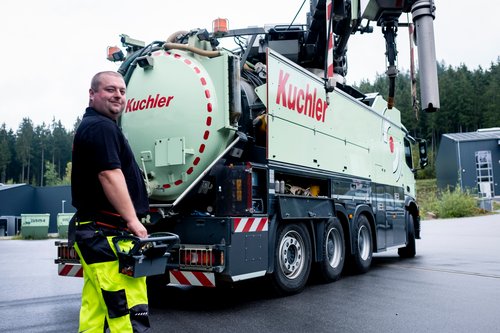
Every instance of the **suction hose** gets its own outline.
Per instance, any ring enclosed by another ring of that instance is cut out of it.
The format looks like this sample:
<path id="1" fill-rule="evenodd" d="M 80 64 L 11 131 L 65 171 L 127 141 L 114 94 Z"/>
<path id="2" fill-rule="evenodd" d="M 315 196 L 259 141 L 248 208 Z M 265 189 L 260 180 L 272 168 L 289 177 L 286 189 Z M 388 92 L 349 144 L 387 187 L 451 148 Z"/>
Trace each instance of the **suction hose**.
<path id="1" fill-rule="evenodd" d="M 205 56 L 211 58 L 216 57 L 221 55 L 220 51 L 213 51 L 200 49 L 186 44 L 184 44 L 167 42 L 163 44 L 163 48 L 166 50 L 174 49 L 188 51 L 192 52 L 199 55 Z"/>

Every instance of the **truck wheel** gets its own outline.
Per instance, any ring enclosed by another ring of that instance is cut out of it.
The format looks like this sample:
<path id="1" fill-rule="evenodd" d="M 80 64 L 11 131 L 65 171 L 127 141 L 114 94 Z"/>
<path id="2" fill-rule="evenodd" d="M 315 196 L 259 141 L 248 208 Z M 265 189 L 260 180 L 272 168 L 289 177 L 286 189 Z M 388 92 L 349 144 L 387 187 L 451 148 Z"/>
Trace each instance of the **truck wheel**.
<path id="1" fill-rule="evenodd" d="M 370 225 L 368 220 L 365 215 L 359 215 L 355 226 L 354 233 L 355 237 L 353 242 L 354 248 L 354 253 L 351 259 L 351 264 L 353 272 L 359 274 L 366 273 L 369 269 L 371 264 L 373 251 L 372 234 Z"/>
<path id="2" fill-rule="evenodd" d="M 282 224 L 279 228 L 277 234 L 277 240 L 275 250 L 275 268 L 272 277 L 272 281 L 275 288 L 278 293 L 284 295 L 292 294 L 300 292 L 305 286 L 307 282 L 311 268 L 312 254 L 310 236 L 307 228 L 302 224 Z"/>
<path id="3" fill-rule="evenodd" d="M 344 266 L 345 258 L 345 241 L 342 227 L 338 219 L 330 219 L 325 228 L 325 233 L 323 239 L 323 244 L 322 249 L 323 259 L 319 264 L 319 271 L 321 280 L 325 282 L 332 282 L 338 280 L 340 277 Z"/>
<path id="4" fill-rule="evenodd" d="M 412 215 L 410 213 L 408 216 L 408 237 L 406 247 L 400 248 L 398 250 L 398 255 L 403 258 L 411 258 L 415 257 L 416 253 L 415 234 L 414 220 Z"/>

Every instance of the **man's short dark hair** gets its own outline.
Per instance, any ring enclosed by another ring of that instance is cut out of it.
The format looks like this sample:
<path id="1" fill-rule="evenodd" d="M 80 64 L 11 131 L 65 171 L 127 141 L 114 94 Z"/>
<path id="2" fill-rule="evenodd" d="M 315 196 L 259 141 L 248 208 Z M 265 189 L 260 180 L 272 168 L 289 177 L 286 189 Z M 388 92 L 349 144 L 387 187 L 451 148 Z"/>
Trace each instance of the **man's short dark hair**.
<path id="1" fill-rule="evenodd" d="M 90 87 L 93 91 L 97 91 L 99 88 L 101 81 L 101 77 L 104 75 L 109 75 L 122 78 L 124 77 L 119 73 L 114 71 L 103 71 L 94 75 L 94 76 L 91 81 L 91 87 Z"/>

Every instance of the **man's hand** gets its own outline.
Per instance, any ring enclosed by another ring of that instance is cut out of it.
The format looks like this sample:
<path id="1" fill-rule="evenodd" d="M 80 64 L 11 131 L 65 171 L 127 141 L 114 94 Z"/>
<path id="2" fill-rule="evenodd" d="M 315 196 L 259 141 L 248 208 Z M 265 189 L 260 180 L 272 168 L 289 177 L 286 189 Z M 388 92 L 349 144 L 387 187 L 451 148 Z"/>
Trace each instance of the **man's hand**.
<path id="1" fill-rule="evenodd" d="M 121 169 L 114 169 L 112 170 L 106 170 L 99 173 L 99 179 L 102 185 L 105 195 L 116 210 L 127 223 L 128 229 L 135 235 L 141 238 L 147 238 L 147 230 L 138 219 L 131 199 L 129 195 L 125 179 Z"/>
<path id="2" fill-rule="evenodd" d="M 127 224 L 127 228 L 136 236 L 142 238 L 147 238 L 148 234 L 146 229 L 140 221 L 136 219 L 136 220 L 129 221 Z"/>

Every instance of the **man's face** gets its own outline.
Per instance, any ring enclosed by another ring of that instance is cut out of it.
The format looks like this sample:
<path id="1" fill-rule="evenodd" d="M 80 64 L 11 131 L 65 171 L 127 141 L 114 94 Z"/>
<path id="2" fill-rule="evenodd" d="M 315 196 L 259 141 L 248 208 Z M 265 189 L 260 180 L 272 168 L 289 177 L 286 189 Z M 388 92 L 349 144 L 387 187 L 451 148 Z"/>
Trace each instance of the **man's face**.
<path id="1" fill-rule="evenodd" d="M 126 100 L 126 87 L 123 78 L 117 76 L 104 74 L 100 78 L 99 88 L 95 91 L 92 89 L 89 90 L 90 98 L 90 106 L 100 113 L 116 120 L 124 109 Z"/>

